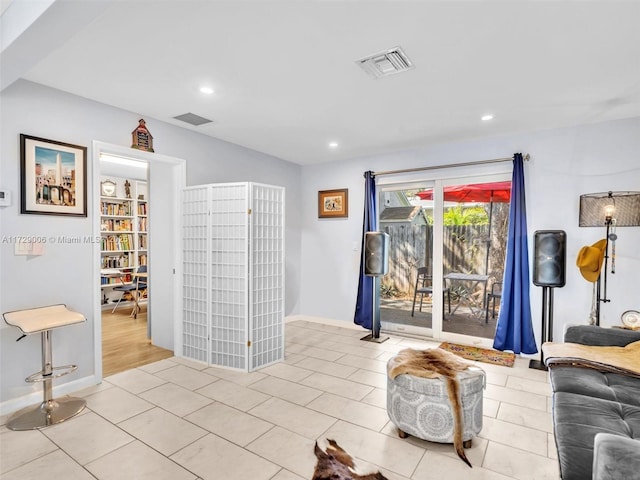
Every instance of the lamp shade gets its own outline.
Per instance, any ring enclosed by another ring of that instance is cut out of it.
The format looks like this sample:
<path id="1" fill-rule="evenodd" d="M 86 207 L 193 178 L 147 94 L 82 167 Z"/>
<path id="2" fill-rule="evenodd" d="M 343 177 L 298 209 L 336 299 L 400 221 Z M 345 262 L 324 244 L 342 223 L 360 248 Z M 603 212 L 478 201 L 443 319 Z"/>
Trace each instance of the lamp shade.
<path id="1" fill-rule="evenodd" d="M 603 227 L 606 223 L 606 216 L 610 213 L 617 227 L 634 226 L 640 226 L 640 192 L 626 191 L 620 191 L 616 192 L 606 192 L 585 194 L 580 196 L 579 227 Z"/>

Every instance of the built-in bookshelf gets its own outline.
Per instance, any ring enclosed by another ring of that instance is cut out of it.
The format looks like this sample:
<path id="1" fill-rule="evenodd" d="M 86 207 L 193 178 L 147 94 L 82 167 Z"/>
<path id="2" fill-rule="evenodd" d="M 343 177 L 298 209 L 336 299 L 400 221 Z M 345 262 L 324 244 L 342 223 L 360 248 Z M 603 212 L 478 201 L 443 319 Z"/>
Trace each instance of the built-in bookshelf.
<path id="1" fill-rule="evenodd" d="M 137 265 L 148 265 L 148 256 L 147 252 L 148 248 L 147 222 L 148 218 L 148 203 L 146 199 L 147 185 L 145 182 L 136 182 L 136 191 L 145 193 L 138 193 L 136 206 L 137 214 Z"/>
<path id="2" fill-rule="evenodd" d="M 101 284 L 103 305 L 118 299 L 121 293 L 112 291 L 114 286 L 129 284 L 133 281 L 133 274 L 140 265 L 148 265 L 148 252 L 147 217 L 148 207 L 146 182 L 138 181 L 130 181 L 125 178 L 102 177 L 101 182 L 109 182 L 109 188 L 101 188 L 101 193 L 113 193 L 113 195 L 101 195 L 100 200 L 101 259 Z"/>

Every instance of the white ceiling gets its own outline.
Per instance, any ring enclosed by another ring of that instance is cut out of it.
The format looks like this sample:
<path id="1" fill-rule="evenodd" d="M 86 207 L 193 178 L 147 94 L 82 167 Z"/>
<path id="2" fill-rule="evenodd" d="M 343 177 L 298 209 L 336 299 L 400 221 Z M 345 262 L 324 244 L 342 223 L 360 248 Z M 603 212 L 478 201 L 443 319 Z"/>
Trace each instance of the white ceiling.
<path id="1" fill-rule="evenodd" d="M 0 0 L 0 14 L 2 14 L 7 7 L 8 7 L 12 0 Z"/>
<path id="2" fill-rule="evenodd" d="M 95 0 L 85 4 L 102 4 L 83 21 L 64 21 L 65 37 L 54 42 L 37 22 L 31 25 L 28 38 L 40 46 L 31 66 L 20 73 L 23 78 L 127 110 L 145 117 L 151 133 L 155 118 L 300 164 L 311 164 L 438 143 L 616 119 L 640 115 L 640 1 L 404 1 L 398 0 L 376 1 L 209 1 Z M 353 62 L 358 58 L 400 45 L 416 66 L 414 70 L 374 81 Z M 171 117 L 188 112 L 212 119 L 214 123 L 193 128 Z M 207 97 L 197 90 L 204 83 L 213 87 L 216 93 Z M 494 120 L 482 123 L 480 116 L 493 112 Z M 328 149 L 329 141 L 339 142 L 339 148 Z M 76 2 L 73 7 L 76 12 L 83 4 Z"/>

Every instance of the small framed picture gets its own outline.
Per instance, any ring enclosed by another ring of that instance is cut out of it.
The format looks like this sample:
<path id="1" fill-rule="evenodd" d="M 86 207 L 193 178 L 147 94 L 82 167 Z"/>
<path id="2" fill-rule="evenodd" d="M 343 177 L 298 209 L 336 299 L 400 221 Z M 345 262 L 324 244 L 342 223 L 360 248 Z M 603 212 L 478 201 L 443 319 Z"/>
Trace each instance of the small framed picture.
<path id="1" fill-rule="evenodd" d="M 318 192 L 318 218 L 335 218 L 348 217 L 348 189 L 338 189 L 334 190 L 326 190 Z"/>
<path id="2" fill-rule="evenodd" d="M 87 217 L 87 182 L 86 163 L 87 147 L 70 144 L 21 134 L 20 138 L 21 154 L 21 214 L 32 214 L 74 216 Z"/>

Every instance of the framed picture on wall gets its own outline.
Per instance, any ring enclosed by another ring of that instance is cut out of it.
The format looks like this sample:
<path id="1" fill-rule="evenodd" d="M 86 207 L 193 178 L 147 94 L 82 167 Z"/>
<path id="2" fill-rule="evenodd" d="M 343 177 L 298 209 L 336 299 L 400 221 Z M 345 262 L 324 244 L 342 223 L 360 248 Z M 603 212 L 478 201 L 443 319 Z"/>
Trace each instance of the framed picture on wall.
<path id="1" fill-rule="evenodd" d="M 74 216 L 87 217 L 87 147 L 20 134 L 21 160 L 21 214 L 31 214 Z"/>
<path id="2" fill-rule="evenodd" d="M 318 192 L 318 218 L 333 218 L 348 217 L 348 189 L 339 189 L 335 190 L 326 190 Z"/>

